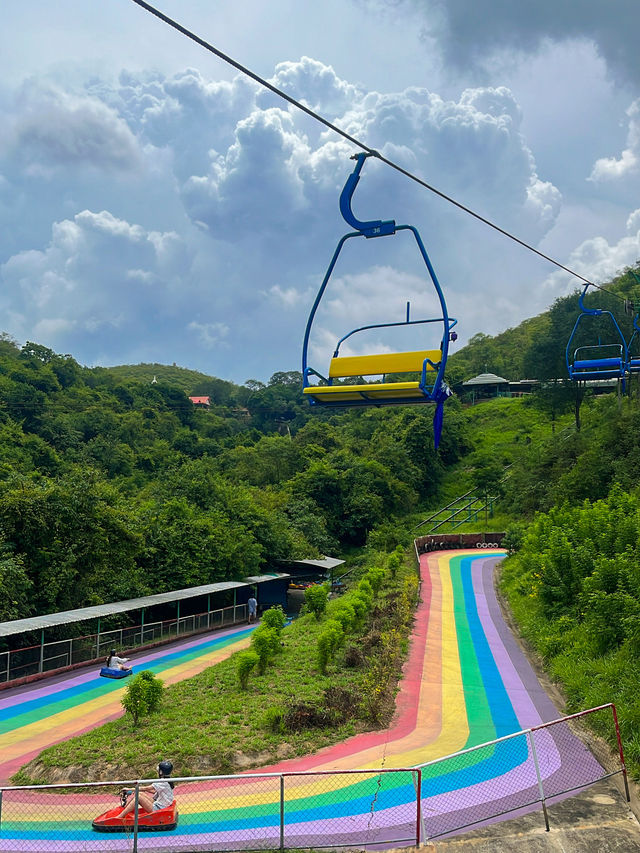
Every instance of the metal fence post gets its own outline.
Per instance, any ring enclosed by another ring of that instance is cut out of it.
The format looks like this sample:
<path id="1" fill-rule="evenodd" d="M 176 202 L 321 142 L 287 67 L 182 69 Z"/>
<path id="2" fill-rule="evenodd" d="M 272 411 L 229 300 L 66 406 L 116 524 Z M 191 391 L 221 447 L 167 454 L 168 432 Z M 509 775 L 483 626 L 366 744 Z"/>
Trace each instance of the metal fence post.
<path id="1" fill-rule="evenodd" d="M 0 826 L 1 828 L 2 816 L 2 801 L 3 791 L 4 790 L 0 789 Z"/>
<path id="2" fill-rule="evenodd" d="M 421 794 L 421 769 L 418 768 L 412 772 L 416 793 L 416 846 L 420 848 L 421 842 L 421 835 L 426 835 L 426 833 L 421 833 L 422 825 Z"/>
<path id="3" fill-rule="evenodd" d="M 139 811 L 139 782 L 136 782 L 134 794 L 135 799 L 134 814 L 133 837 L 133 853 L 137 853 L 138 847 L 137 845 L 138 841 L 138 833 Z"/>
<path id="4" fill-rule="evenodd" d="M 43 669 L 44 659 L 44 629 L 42 629 L 41 632 L 40 653 L 39 666 L 38 672 L 41 673 L 45 670 Z"/>
<path id="5" fill-rule="evenodd" d="M 535 770 L 538 783 L 539 792 L 545 821 L 546 831 L 550 830 L 547 810 L 546 805 L 542 780 L 539 768 L 538 760 L 533 737 L 533 732 L 529 728 L 528 733 Z"/>
<path id="6" fill-rule="evenodd" d="M 284 807 L 285 783 L 285 778 L 283 774 L 280 777 L 280 851 L 284 851 L 284 822 L 285 818 Z"/>
<path id="7" fill-rule="evenodd" d="M 615 704 L 612 703 L 611 705 L 615 729 L 621 766 L 624 782 L 627 802 L 630 802 L 630 795 L 627 774 L 626 766 L 624 758 L 622 743 Z"/>

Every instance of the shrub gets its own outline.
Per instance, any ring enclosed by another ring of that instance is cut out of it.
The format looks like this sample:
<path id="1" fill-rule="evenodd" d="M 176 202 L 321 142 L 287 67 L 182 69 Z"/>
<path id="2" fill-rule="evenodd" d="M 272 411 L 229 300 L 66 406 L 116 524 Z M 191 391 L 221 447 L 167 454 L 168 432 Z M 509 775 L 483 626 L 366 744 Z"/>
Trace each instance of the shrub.
<path id="1" fill-rule="evenodd" d="M 284 721 L 285 715 L 283 709 L 277 706 L 272 706 L 267 708 L 262 720 L 262 724 L 264 728 L 277 734 L 283 733 L 285 729 Z"/>
<path id="2" fill-rule="evenodd" d="M 156 710 L 161 702 L 164 683 L 149 670 L 144 670 L 131 678 L 121 702 L 126 712 L 132 715 L 133 725 L 137 725 L 140 718 Z"/>
<path id="3" fill-rule="evenodd" d="M 392 578 L 395 578 L 398 570 L 401 564 L 401 558 L 396 551 L 389 558 L 387 564 L 388 569 L 390 574 Z"/>
<path id="4" fill-rule="evenodd" d="M 280 634 L 286 623 L 287 617 L 281 605 L 277 605 L 266 610 L 262 615 L 262 625 L 276 630 Z"/>
<path id="5" fill-rule="evenodd" d="M 317 650 L 319 668 L 322 673 L 326 674 L 327 663 L 334 657 L 337 649 L 344 640 L 344 633 L 341 624 L 333 619 L 329 619 L 318 639 Z"/>
<path id="6" fill-rule="evenodd" d="M 326 610 L 329 588 L 327 584 L 318 585 L 314 584 L 305 590 L 305 604 L 308 612 L 312 612 L 318 621 Z"/>
<path id="7" fill-rule="evenodd" d="M 236 670 L 238 679 L 241 689 L 246 690 L 248 686 L 249 677 L 254 668 L 259 664 L 259 656 L 255 651 L 249 650 L 239 654 L 237 657 L 237 666 Z"/>
<path id="8" fill-rule="evenodd" d="M 366 579 L 370 584 L 373 590 L 377 595 L 384 581 L 385 574 L 384 570 L 378 567 L 370 568 L 366 575 Z"/>
<path id="9" fill-rule="evenodd" d="M 523 544 L 526 531 L 526 525 L 523 523 L 514 522 L 516 523 L 509 524 L 506 529 L 506 534 L 502 541 L 502 547 L 506 548 L 510 554 L 514 554 L 519 551 Z"/>
<path id="10" fill-rule="evenodd" d="M 374 594 L 373 589 L 371 584 L 367 578 L 363 578 L 358 584 L 357 590 L 361 595 L 361 596 L 367 600 L 369 606 L 373 603 Z"/>
<path id="11" fill-rule="evenodd" d="M 255 653 L 258 657 L 258 669 L 261 675 L 264 673 L 269 662 L 280 650 L 280 637 L 278 632 L 273 628 L 262 625 L 251 634 L 251 644 Z"/>
<path id="12" fill-rule="evenodd" d="M 369 609 L 369 602 L 365 600 L 365 599 L 359 590 L 350 597 L 349 602 L 353 609 L 356 615 L 356 624 L 360 624 L 364 618 L 365 615 Z"/>
<path id="13" fill-rule="evenodd" d="M 348 602 L 341 602 L 339 606 L 334 609 L 332 613 L 332 617 L 341 624 L 344 633 L 349 633 L 355 627 L 356 621 L 356 613 L 352 605 Z"/>

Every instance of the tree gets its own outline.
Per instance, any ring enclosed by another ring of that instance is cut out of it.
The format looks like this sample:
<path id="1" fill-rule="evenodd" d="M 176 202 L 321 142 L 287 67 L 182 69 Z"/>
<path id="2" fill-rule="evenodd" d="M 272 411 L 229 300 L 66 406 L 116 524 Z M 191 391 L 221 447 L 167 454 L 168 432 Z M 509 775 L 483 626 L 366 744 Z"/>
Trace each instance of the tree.
<path id="1" fill-rule="evenodd" d="M 30 601 L 33 584 L 27 575 L 22 557 L 13 555 L 5 540 L 0 537 L 0 622 L 9 621 L 28 616 L 32 609 Z"/>
<path id="2" fill-rule="evenodd" d="M 305 600 L 305 604 L 307 611 L 313 613 L 318 621 L 324 613 L 326 609 L 328 598 L 329 588 L 328 584 L 313 584 L 305 589 L 304 596 Z"/>
<path id="3" fill-rule="evenodd" d="M 259 660 L 258 667 L 260 674 L 264 673 L 269 662 L 277 653 L 281 651 L 279 631 L 272 627 L 263 624 L 254 630 L 251 636 L 251 645 Z"/>
<path id="4" fill-rule="evenodd" d="M 344 632 L 340 622 L 330 618 L 326 623 L 317 641 L 317 656 L 319 668 L 322 674 L 326 674 L 327 663 L 334 657 L 337 650 L 344 641 Z"/>
<path id="5" fill-rule="evenodd" d="M 237 654 L 236 670 L 238 681 L 242 690 L 248 689 L 249 678 L 252 672 L 258 665 L 260 661 L 259 655 L 254 651 L 248 650 Z"/>
<path id="6" fill-rule="evenodd" d="M 133 725 L 137 726 L 139 719 L 153 712 L 159 707 L 163 693 L 163 682 L 149 670 L 144 670 L 132 677 L 121 700 L 126 713 L 131 714 Z"/>

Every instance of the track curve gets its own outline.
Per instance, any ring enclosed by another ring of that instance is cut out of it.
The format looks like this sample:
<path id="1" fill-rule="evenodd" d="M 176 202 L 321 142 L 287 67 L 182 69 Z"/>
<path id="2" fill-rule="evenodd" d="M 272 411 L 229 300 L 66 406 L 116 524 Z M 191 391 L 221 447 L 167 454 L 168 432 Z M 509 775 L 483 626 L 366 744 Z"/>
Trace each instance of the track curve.
<path id="1" fill-rule="evenodd" d="M 333 775 L 299 776 L 295 773 L 414 767 L 556 718 L 558 714 L 502 618 L 493 583 L 495 565 L 505 556 L 502 550 L 432 552 L 421 557 L 422 594 L 392 725 L 385 731 L 362 734 L 310 756 L 284 762 L 259 771 L 295 774 L 287 777 L 287 845 L 317 847 L 330 843 L 357 846 L 386 843 L 410 836 L 416 795 L 412 773 L 360 776 Z M 139 838 L 139 848 L 168 851 L 278 847 L 280 821 L 278 780 L 245 776 L 186 785 L 179 790 L 180 824 L 174 833 Z M 428 836 L 440 835 L 494 812 L 497 798 L 505 810 L 527 806 L 537 794 L 526 738 L 505 740 L 479 752 L 466 753 L 464 760 L 424 766 L 421 792 L 424 826 Z M 0 837 L 0 851 L 32 849 L 42 851 L 128 850 L 124 838 L 97 837 L 89 823 L 105 803 L 90 795 L 75 796 L 72 820 L 67 796 L 41 793 L 37 802 L 31 792 L 5 794 Z M 549 782 L 585 784 L 602 773 L 583 743 L 573 737 L 555 738 L 546 732 L 539 740 L 540 771 Z M 0 756 L 13 735 L 25 755 L 45 736 L 33 721 L 0 735 Z M 163 672 L 163 678 L 202 664 L 195 640 L 191 649 L 192 662 L 180 664 L 180 651 Z M 209 654 L 226 654 L 248 642 L 248 629 L 219 639 L 227 645 Z M 77 702 L 97 703 L 91 687 L 75 684 Z M 10 706 L 0 702 L 0 723 L 10 726 Z M 50 701 L 55 701 L 56 685 L 50 685 Z"/>

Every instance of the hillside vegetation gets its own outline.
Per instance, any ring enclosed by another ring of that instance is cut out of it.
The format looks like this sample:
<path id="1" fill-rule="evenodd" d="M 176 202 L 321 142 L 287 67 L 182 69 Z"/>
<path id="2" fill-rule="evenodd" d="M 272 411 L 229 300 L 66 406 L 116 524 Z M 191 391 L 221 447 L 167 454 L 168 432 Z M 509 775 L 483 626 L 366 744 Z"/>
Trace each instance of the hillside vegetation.
<path id="1" fill-rule="evenodd" d="M 429 408 L 417 408 L 315 416 L 301 398 L 299 373 L 277 373 L 266 386 L 256 382 L 241 387 L 219 382 L 232 399 L 205 409 L 195 407 L 177 385 L 195 379 L 189 390 L 214 395 L 218 381 L 186 373 L 160 381 L 156 365 L 144 366 L 144 380 L 121 369 L 84 369 L 73 360 L 31 342 L 20 348 L 6 338 L 0 342 L 0 476 L 0 621 L 207 583 L 237 579 L 273 567 L 278 560 L 332 554 L 361 546 L 380 529 L 394 548 L 393 520 L 407 516 L 424 500 L 437 494 L 445 467 L 455 462 L 467 448 L 463 414 L 455 403 L 450 407 L 439 455 L 434 452 Z"/>
<path id="2" fill-rule="evenodd" d="M 455 397 L 447 402 L 441 446 L 435 453 L 429 406 L 316 413 L 301 400 L 299 372 L 278 372 L 266 383 L 249 380 L 242 386 L 191 371 L 156 364 L 89 369 L 36 343 L 19 347 L 4 335 L 0 343 L 0 621 L 211 582 L 236 579 L 277 566 L 277 561 L 331 554 L 356 565 L 365 547 L 388 552 L 411 543 L 412 530 L 430 512 L 470 489 L 499 497 L 491 528 L 506 527 L 514 555 L 506 563 L 503 588 L 523 629 L 567 691 L 571 708 L 608 700 L 618 702 L 636 774 L 640 771 L 640 749 L 633 739 L 640 714 L 635 666 L 640 600 L 636 563 L 639 535 L 640 404 L 636 378 L 622 399 L 609 395 L 595 397 L 565 379 L 564 350 L 578 310 L 578 295 L 559 298 L 548 312 L 494 338 L 479 335 L 450 360 L 448 379 L 452 385 L 486 369 L 512 379 L 540 379 L 539 391 L 525 398 L 491 400 L 467 409 Z M 627 335 L 632 321 L 620 313 L 621 299 L 600 293 L 586 297 L 593 304 L 614 309 Z M 639 286 L 631 269 L 611 283 L 612 291 L 634 299 Z M 194 407 L 187 395 L 210 396 L 211 408 Z"/>

